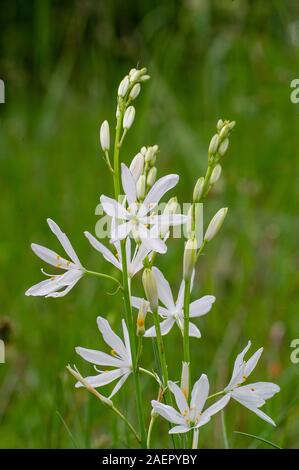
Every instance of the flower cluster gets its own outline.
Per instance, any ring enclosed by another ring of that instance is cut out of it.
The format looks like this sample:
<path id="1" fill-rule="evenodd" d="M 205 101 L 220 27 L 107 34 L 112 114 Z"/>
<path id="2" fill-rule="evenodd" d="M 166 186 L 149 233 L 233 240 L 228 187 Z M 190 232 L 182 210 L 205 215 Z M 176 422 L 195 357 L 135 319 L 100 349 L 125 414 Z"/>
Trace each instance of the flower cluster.
<path id="1" fill-rule="evenodd" d="M 122 80 L 118 88 L 114 143 L 112 147 L 109 122 L 105 120 L 100 128 L 100 145 L 113 180 L 114 196 L 100 195 L 100 202 L 104 212 L 110 218 L 111 226 L 108 243 L 104 244 L 89 232 L 83 232 L 91 245 L 108 262 L 120 271 L 120 280 L 105 273 L 91 271 L 83 267 L 70 241 L 53 220 L 48 219 L 48 225 L 61 244 L 69 259 L 64 258 L 47 248 L 33 243 L 31 247 L 35 254 L 45 262 L 64 272 L 44 275 L 48 278 L 26 290 L 26 296 L 62 297 L 66 295 L 85 274 L 103 277 L 117 283 L 125 304 L 125 319 L 121 319 L 122 337 L 118 336 L 104 317 L 97 317 L 97 324 L 104 341 L 111 349 L 110 353 L 80 347 L 76 348 L 77 355 L 94 366 L 95 374 L 84 378 L 76 368 L 67 367 L 76 379 L 76 387 L 84 387 L 95 395 L 122 419 L 143 447 L 150 447 L 153 425 L 159 415 L 173 425 L 168 433 L 174 435 L 174 446 L 179 447 L 184 442 L 180 435 L 187 433 L 192 437 L 192 448 L 198 448 L 198 429 L 209 422 L 214 415 L 225 408 L 232 399 L 236 401 L 270 424 L 275 425 L 274 421 L 260 408 L 279 391 L 278 385 L 267 382 L 247 383 L 247 379 L 256 366 L 263 350 L 259 348 L 246 362 L 244 358 L 251 345 L 250 340 L 242 352 L 237 356 L 229 384 L 211 395 L 208 376 L 202 373 L 190 392 L 192 383 L 191 370 L 195 369 L 190 349 L 190 336 L 198 340 L 202 335 L 197 325 L 199 318 L 210 313 L 216 298 L 208 292 L 196 300 L 191 299 L 193 287 L 196 282 L 196 265 L 206 245 L 212 241 L 221 227 L 227 214 L 227 208 L 220 209 L 212 218 L 201 240 L 198 237 L 196 212 L 222 174 L 222 158 L 228 149 L 230 134 L 236 123 L 228 121 L 219 120 L 209 146 L 206 174 L 198 179 L 194 187 L 191 206 L 187 215 L 180 213 L 177 198 L 171 197 L 161 213 L 158 204 L 179 182 L 179 175 L 171 174 L 157 178 L 157 159 L 160 151 L 157 145 L 143 146 L 128 164 L 121 161 L 120 154 L 127 133 L 132 127 L 136 113 L 133 103 L 139 95 L 142 86 L 150 77 L 144 69 L 133 69 Z M 176 298 L 168 281 L 156 264 L 158 256 L 166 253 L 171 232 L 173 226 L 186 226 L 187 238 L 182 256 L 181 282 Z M 181 383 L 170 380 L 168 376 L 168 359 L 163 337 L 172 331 L 174 325 L 179 329 L 183 348 Z M 135 388 L 136 408 L 140 428 L 138 432 L 111 400 L 125 383 L 130 375 Z M 144 404 L 140 386 L 140 373 L 148 374 L 158 385 L 158 398 L 151 401 L 152 408 L 150 424 L 146 429 Z M 158 371 L 144 368 L 142 362 L 142 351 L 150 342 L 146 338 L 153 338 L 158 366 Z M 145 298 L 132 295 L 132 280 L 141 270 Z M 116 382 L 108 397 L 100 394 L 97 389 Z M 218 398 L 207 407 L 205 403 Z M 196 367 L 198 374 L 200 367 L 199 363 Z"/>

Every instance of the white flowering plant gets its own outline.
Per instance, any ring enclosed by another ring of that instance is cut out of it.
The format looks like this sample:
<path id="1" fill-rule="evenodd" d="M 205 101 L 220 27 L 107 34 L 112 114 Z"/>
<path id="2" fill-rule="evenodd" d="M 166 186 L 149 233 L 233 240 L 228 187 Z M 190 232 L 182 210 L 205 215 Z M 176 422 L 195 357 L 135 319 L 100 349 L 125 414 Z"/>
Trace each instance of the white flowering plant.
<path id="1" fill-rule="evenodd" d="M 246 361 L 245 356 L 251 345 L 251 341 L 236 358 L 231 379 L 226 387 L 211 394 L 208 377 L 200 369 L 200 365 L 192 363 L 190 347 L 190 337 L 196 338 L 197 348 L 202 334 L 194 322 L 198 318 L 209 313 L 216 299 L 214 295 L 207 294 L 196 300 L 191 300 L 192 289 L 195 282 L 196 266 L 204 249 L 214 238 L 221 227 L 227 214 L 227 208 L 222 208 L 214 215 L 202 237 L 198 236 L 198 222 L 197 211 L 221 176 L 223 155 L 227 152 L 231 132 L 235 125 L 234 121 L 219 120 L 209 145 L 206 174 L 196 181 L 188 215 L 179 213 L 177 198 L 172 197 L 159 214 L 159 203 L 166 193 L 177 185 L 180 177 L 174 173 L 157 179 L 156 161 L 159 151 L 158 145 L 142 147 L 128 167 L 121 159 L 121 153 L 127 132 L 131 129 L 135 118 L 135 108 L 133 104 L 141 91 L 141 87 L 149 78 L 146 68 L 131 70 L 120 83 L 117 95 L 116 122 L 113 145 L 108 120 L 104 121 L 100 129 L 100 143 L 108 169 L 113 180 L 114 195 L 101 195 L 100 200 L 104 212 L 111 222 L 108 243 L 101 243 L 97 237 L 86 231 L 85 236 L 95 250 L 121 273 L 120 279 L 109 274 L 88 270 L 81 263 L 69 239 L 52 219 L 47 219 L 48 225 L 63 247 L 68 259 L 43 246 L 32 243 L 32 249 L 39 258 L 63 272 L 51 274 L 41 270 L 47 278 L 27 290 L 26 296 L 64 297 L 84 275 L 92 275 L 107 279 L 117 286 L 116 295 L 121 294 L 124 301 L 124 318 L 120 315 L 122 334 L 118 336 L 104 317 L 97 317 L 97 326 L 105 342 L 111 349 L 111 353 L 80 347 L 76 348 L 77 355 L 94 366 L 95 373 L 85 378 L 74 365 L 66 367 L 76 380 L 76 387 L 82 387 L 93 394 L 122 420 L 142 448 L 150 448 L 155 422 L 161 418 L 169 422 L 170 444 L 177 448 L 198 448 L 199 428 L 209 422 L 214 414 L 221 412 L 225 444 L 228 445 L 223 411 L 233 399 L 268 423 L 275 426 L 274 421 L 260 408 L 280 390 L 276 384 L 265 382 L 247 383 L 247 379 L 257 364 L 264 348 L 259 349 Z M 182 278 L 176 298 L 167 279 L 156 265 L 158 256 L 167 254 L 167 243 L 174 227 L 185 226 L 187 235 L 182 258 Z M 182 370 L 180 383 L 170 380 L 168 368 L 170 359 L 162 338 L 173 329 L 178 327 L 182 341 Z M 128 384 L 130 376 L 133 383 L 136 417 L 127 416 L 115 405 L 114 398 L 121 388 Z M 146 417 L 141 381 L 144 374 L 150 376 L 157 386 L 157 399 L 151 400 L 151 413 Z M 154 348 L 155 361 L 151 370 L 143 367 L 143 350 L 152 344 Z M 132 296 L 132 285 L 141 271 L 145 297 Z M 108 397 L 98 391 L 109 384 L 113 384 L 113 389 Z"/>

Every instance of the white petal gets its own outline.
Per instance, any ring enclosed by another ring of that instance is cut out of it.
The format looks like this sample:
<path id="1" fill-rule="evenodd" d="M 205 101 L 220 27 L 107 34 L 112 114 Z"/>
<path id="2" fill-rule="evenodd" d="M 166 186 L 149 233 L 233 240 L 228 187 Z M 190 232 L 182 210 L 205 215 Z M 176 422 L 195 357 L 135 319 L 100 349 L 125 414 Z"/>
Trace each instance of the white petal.
<path id="1" fill-rule="evenodd" d="M 125 239 L 128 235 L 131 229 L 131 225 L 130 222 L 124 222 L 126 223 L 116 224 L 114 226 L 112 231 L 111 229 L 111 238 L 116 241 Z"/>
<path id="2" fill-rule="evenodd" d="M 212 304 L 216 301 L 215 297 L 210 295 L 207 295 L 195 301 L 191 302 L 190 307 L 190 317 L 198 317 L 204 315 L 209 312 L 212 307 Z"/>
<path id="3" fill-rule="evenodd" d="M 76 284 L 81 278 L 84 274 L 84 272 L 82 271 L 73 269 L 73 270 L 68 271 L 62 275 L 61 276 L 57 276 L 56 281 L 56 285 L 57 291 L 52 291 L 46 295 L 47 298 L 50 297 L 56 298 L 65 296 Z M 63 287 L 67 287 L 63 290 L 59 290 L 63 288 Z"/>
<path id="4" fill-rule="evenodd" d="M 32 242 L 31 247 L 33 251 L 37 256 L 48 264 L 49 264 L 55 267 L 63 269 L 76 268 L 75 264 L 63 258 L 55 252 L 43 246 L 38 244 L 33 243 Z"/>
<path id="5" fill-rule="evenodd" d="M 177 310 L 181 310 L 183 307 L 184 299 L 184 295 L 185 283 L 183 280 L 180 285 L 179 291 L 176 303 L 176 308 Z M 190 305 L 191 307 L 191 304 Z"/>
<path id="6" fill-rule="evenodd" d="M 56 282 L 56 275 L 55 277 L 48 279 L 42 281 L 34 285 L 28 289 L 25 293 L 26 296 L 44 296 L 51 292 L 55 291 L 58 287 Z"/>
<path id="7" fill-rule="evenodd" d="M 110 400 L 120 389 L 122 387 L 129 376 L 131 372 L 127 372 L 129 373 L 124 374 L 118 382 L 112 391 L 109 397 Z"/>
<path id="8" fill-rule="evenodd" d="M 244 386 L 238 387 L 238 391 L 243 390 L 251 392 L 256 394 L 265 400 L 266 400 L 273 397 L 274 395 L 280 391 L 280 387 L 277 385 L 273 383 L 269 382 L 255 382 L 257 383 L 252 383 Z"/>
<path id="9" fill-rule="evenodd" d="M 276 424 L 273 419 L 261 410 L 257 408 L 250 408 L 255 414 L 265 421 L 272 425 L 276 427 Z"/>
<path id="10" fill-rule="evenodd" d="M 256 367 L 257 363 L 259 360 L 263 351 L 263 348 L 261 348 L 257 350 L 246 363 L 245 369 L 244 372 L 245 376 L 248 377 L 254 369 Z"/>
<path id="11" fill-rule="evenodd" d="M 78 257 L 68 238 L 65 233 L 62 232 L 60 228 L 53 220 L 48 218 L 47 222 L 51 230 L 56 236 L 60 242 L 63 247 L 65 251 L 74 263 L 78 266 L 82 267 L 82 266 Z"/>
<path id="12" fill-rule="evenodd" d="M 160 323 L 160 327 L 162 336 L 166 335 L 171 329 L 173 326 L 175 322 L 175 320 L 171 317 L 170 317 Z M 155 325 L 147 330 L 146 331 L 144 336 L 147 337 L 156 337 L 156 330 Z"/>
<path id="13" fill-rule="evenodd" d="M 210 417 L 217 413 L 221 410 L 227 405 L 230 400 L 230 395 L 226 395 L 220 399 L 215 403 L 206 409 L 202 414 L 201 419 L 206 419 L 206 417 Z"/>
<path id="14" fill-rule="evenodd" d="M 177 384 L 171 381 L 168 381 L 168 386 L 170 390 L 174 395 L 176 402 L 180 412 L 182 415 L 189 410 L 189 407 L 186 398 L 181 389 Z"/>
<path id="15" fill-rule="evenodd" d="M 99 252 L 101 253 L 106 260 L 119 269 L 121 269 L 121 265 L 119 261 L 111 252 L 108 248 L 107 248 L 100 242 L 91 234 L 89 232 L 85 231 L 84 233 L 86 237 L 89 241 L 92 246 Z"/>
<path id="16" fill-rule="evenodd" d="M 113 349 L 117 352 L 119 356 L 123 358 L 127 358 L 127 352 L 124 344 L 120 338 L 114 333 L 108 322 L 105 318 L 99 316 L 98 318 L 97 316 L 97 321 L 98 327 L 103 336 L 104 341 Z"/>
<path id="17" fill-rule="evenodd" d="M 234 364 L 234 366 L 232 374 L 231 379 L 225 390 L 229 390 L 234 387 L 238 384 L 240 375 L 244 373 L 245 366 L 244 357 L 251 345 L 251 341 L 248 341 L 247 345 L 243 350 L 242 352 L 238 354 Z"/>
<path id="18" fill-rule="evenodd" d="M 160 301 L 169 309 L 167 310 L 173 311 L 175 310 L 175 306 L 172 293 L 170 286 L 168 282 L 162 273 L 157 267 L 153 267 L 152 269 L 157 283 L 158 294 Z"/>
<path id="19" fill-rule="evenodd" d="M 185 425 L 185 421 L 183 417 L 172 407 L 168 405 L 163 404 L 155 400 L 152 400 L 151 403 L 154 410 L 161 416 L 167 420 L 172 423 L 181 425 Z"/>
<path id="20" fill-rule="evenodd" d="M 128 203 L 131 204 L 137 200 L 136 188 L 136 184 L 133 176 L 131 172 L 128 167 L 124 164 L 122 162 L 121 167 L 121 176 L 122 184 L 125 194 L 126 194 Z"/>
<path id="21" fill-rule="evenodd" d="M 197 338 L 201 338 L 201 334 L 199 328 L 198 330 L 197 326 L 190 322 L 189 325 L 189 336 Z"/>
<path id="22" fill-rule="evenodd" d="M 133 159 L 131 163 L 129 168 L 132 174 L 135 181 L 136 182 L 137 182 L 143 171 L 144 163 L 144 158 L 142 154 L 140 153 L 138 153 Z"/>
<path id="23" fill-rule="evenodd" d="M 120 203 L 113 199 L 109 197 L 103 195 L 100 197 L 100 201 L 104 211 L 109 215 L 114 218 L 118 219 L 122 219 L 126 220 L 128 218 L 128 214 L 126 210 Z"/>
<path id="24" fill-rule="evenodd" d="M 98 375 L 86 377 L 85 380 L 94 388 L 100 387 L 108 384 L 112 382 L 118 378 L 123 376 L 124 374 L 124 370 L 120 369 L 116 369 L 116 370 L 104 372 Z M 77 382 L 75 385 L 76 388 L 84 387 L 84 386 L 81 382 Z"/>
<path id="25" fill-rule="evenodd" d="M 93 364 L 103 366 L 109 366 L 118 368 L 122 368 L 123 366 L 123 361 L 115 357 L 109 355 L 103 352 L 91 349 L 89 349 L 81 347 L 76 347 L 75 349 L 76 353 L 82 357 L 85 360 Z"/>
<path id="26" fill-rule="evenodd" d="M 145 299 L 133 296 L 131 296 L 131 305 L 135 308 L 139 309 L 145 301 L 146 303 L 147 301 Z M 148 312 L 149 311 L 151 312 L 150 308 L 148 308 Z"/>
<path id="27" fill-rule="evenodd" d="M 156 182 L 149 192 L 144 201 L 144 205 L 147 206 L 150 204 L 154 203 L 158 203 L 165 193 L 171 189 L 177 184 L 179 180 L 179 176 L 174 174 L 172 174 L 161 178 Z"/>
<path id="28" fill-rule="evenodd" d="M 129 269 L 131 276 L 132 277 L 137 273 L 143 268 L 143 262 L 146 257 L 150 253 L 150 249 L 149 249 L 142 243 L 135 254 L 131 263 Z"/>
<path id="29" fill-rule="evenodd" d="M 129 364 L 132 364 L 131 348 L 130 344 L 130 340 L 128 331 L 126 323 L 124 319 L 122 319 L 122 325 L 124 340 L 124 342 L 126 350 L 126 354 Z"/>
<path id="30" fill-rule="evenodd" d="M 138 234 L 142 242 L 147 249 L 151 251 L 155 251 L 159 253 L 163 254 L 167 251 L 167 247 L 163 240 L 157 237 L 149 230 L 142 224 L 139 224 L 138 229 Z"/>
<path id="31" fill-rule="evenodd" d="M 179 425 L 174 427 L 169 430 L 169 434 L 185 433 L 190 431 L 190 428 L 185 425 Z"/>
<path id="32" fill-rule="evenodd" d="M 202 409 L 205 403 L 209 393 L 209 384 L 208 377 L 204 374 L 202 374 L 198 381 L 195 383 L 192 391 L 190 408 L 194 408 L 197 412 L 201 412 Z"/>

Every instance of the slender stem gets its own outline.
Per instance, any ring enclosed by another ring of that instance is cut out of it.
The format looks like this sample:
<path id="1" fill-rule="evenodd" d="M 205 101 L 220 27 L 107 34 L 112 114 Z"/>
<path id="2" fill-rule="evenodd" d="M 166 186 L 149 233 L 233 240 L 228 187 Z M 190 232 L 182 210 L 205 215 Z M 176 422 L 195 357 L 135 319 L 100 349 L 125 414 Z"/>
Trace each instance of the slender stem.
<path id="1" fill-rule="evenodd" d="M 184 298 L 184 319 L 183 340 L 184 358 L 184 362 L 190 364 L 190 355 L 189 332 L 189 327 L 190 293 L 190 281 L 185 281 Z M 191 368 L 189 368 L 189 390 L 191 390 Z"/>
<path id="2" fill-rule="evenodd" d="M 120 285 L 120 283 L 117 279 L 112 276 L 106 274 L 93 271 L 87 270 L 85 270 L 86 275 L 87 274 L 96 276 L 108 279 L 113 281 L 119 285 Z"/>
<path id="3" fill-rule="evenodd" d="M 215 398 L 219 396 L 224 394 L 225 393 L 224 389 L 223 391 L 220 391 L 213 394 L 207 397 L 207 401 L 209 399 Z"/>
<path id="4" fill-rule="evenodd" d="M 227 433 L 225 418 L 225 414 L 223 408 L 221 411 L 221 418 L 222 428 L 224 443 L 225 449 L 229 449 L 229 445 Z"/>
<path id="5" fill-rule="evenodd" d="M 159 386 L 161 386 L 162 385 L 160 380 L 157 375 L 156 375 L 152 372 L 144 368 L 140 367 L 139 366 L 139 371 L 144 373 L 148 375 L 156 380 Z"/>
<path id="6" fill-rule="evenodd" d="M 151 442 L 151 436 L 153 427 L 156 417 L 157 416 L 153 413 L 151 417 L 151 418 L 148 430 L 147 439 L 147 449 L 150 449 Z"/>
<path id="7" fill-rule="evenodd" d="M 127 267 L 127 262 L 125 245 L 125 241 L 121 241 L 121 248 L 122 269 L 123 281 L 123 294 L 125 306 L 126 318 L 131 348 L 133 373 L 135 388 L 137 413 L 140 431 L 141 445 L 144 449 L 146 446 L 146 433 L 142 402 L 141 392 L 139 378 L 139 373 L 137 361 L 137 357 L 134 322 L 133 321 L 133 316 L 130 298 L 130 288 Z M 114 148 L 114 186 L 116 201 L 120 195 L 120 164 L 119 157 L 121 128 L 123 117 L 123 109 L 120 109 L 117 121 Z"/>
<path id="8" fill-rule="evenodd" d="M 197 449 L 198 447 L 199 430 L 200 429 L 194 429 L 193 435 L 192 448 L 193 449 Z"/>

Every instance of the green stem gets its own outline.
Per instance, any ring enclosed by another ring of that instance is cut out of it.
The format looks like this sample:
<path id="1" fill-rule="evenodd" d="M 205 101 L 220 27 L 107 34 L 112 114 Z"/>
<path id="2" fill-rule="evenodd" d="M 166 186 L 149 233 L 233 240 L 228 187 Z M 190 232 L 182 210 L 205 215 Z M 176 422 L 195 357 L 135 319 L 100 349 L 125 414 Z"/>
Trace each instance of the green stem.
<path id="1" fill-rule="evenodd" d="M 143 407 L 141 393 L 137 360 L 137 355 L 134 324 L 133 320 L 133 316 L 130 298 L 130 290 L 126 256 L 125 241 L 121 241 L 121 248 L 122 269 L 123 287 L 123 294 L 125 306 L 126 318 L 128 329 L 132 358 L 132 364 L 136 398 L 136 403 L 139 426 L 140 429 L 141 445 L 144 449 L 146 446 L 146 431 L 143 411 Z M 123 118 L 123 109 L 120 109 L 117 121 L 114 148 L 114 188 L 116 201 L 120 195 L 120 163 L 119 159 L 120 139 L 121 130 Z"/>
<path id="2" fill-rule="evenodd" d="M 193 435 L 192 448 L 193 449 L 197 449 L 198 447 L 198 441 L 199 433 L 199 429 L 194 429 Z"/>
<path id="3" fill-rule="evenodd" d="M 147 439 L 147 449 L 150 449 L 151 441 L 150 443 L 151 439 L 151 436 L 154 423 L 156 418 L 155 414 L 152 414 L 148 430 Z"/>
<path id="4" fill-rule="evenodd" d="M 111 280 L 120 285 L 120 283 L 117 279 L 112 276 L 106 274 L 93 271 L 87 270 L 85 270 L 86 275 L 87 274 L 96 276 Z"/>
<path id="5" fill-rule="evenodd" d="M 185 281 L 184 298 L 184 318 L 183 339 L 184 361 L 190 365 L 190 355 L 189 332 L 189 327 L 190 293 L 190 281 Z M 189 390 L 191 390 L 191 371 L 189 367 Z"/>
<path id="6" fill-rule="evenodd" d="M 227 433 L 225 418 L 224 410 L 221 410 L 221 416 L 222 428 L 224 443 L 225 449 L 229 449 L 229 445 Z"/>
<path id="7" fill-rule="evenodd" d="M 223 391 L 220 391 L 213 394 L 207 397 L 207 401 L 209 399 L 215 398 L 219 396 L 224 394 L 225 393 L 224 389 Z"/>

